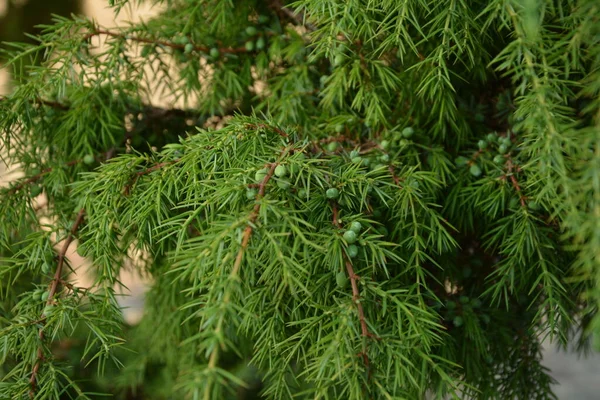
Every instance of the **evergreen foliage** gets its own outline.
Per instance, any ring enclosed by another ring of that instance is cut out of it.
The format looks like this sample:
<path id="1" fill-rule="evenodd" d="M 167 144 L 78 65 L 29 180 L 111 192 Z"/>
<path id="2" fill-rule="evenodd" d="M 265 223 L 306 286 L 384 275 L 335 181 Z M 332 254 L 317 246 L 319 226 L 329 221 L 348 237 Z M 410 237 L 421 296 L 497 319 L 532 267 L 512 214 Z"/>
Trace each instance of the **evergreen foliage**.
<path id="1" fill-rule="evenodd" d="M 293 0 L 155 0 L 165 11 L 144 23 L 109 29 L 81 17 L 57 18 L 30 44 L 4 44 L 6 66 L 14 69 L 14 91 L 0 100 L 1 147 L 6 163 L 20 165 L 26 175 L 0 190 L 0 399 L 94 399 L 110 392 L 118 399 L 420 399 L 426 396 L 483 399 L 552 399 L 552 379 L 540 361 L 541 342 L 546 339 L 565 346 L 573 339 L 582 353 L 600 332 L 600 60 L 600 5 L 597 0 Z M 151 280 L 143 320 L 133 327 L 123 321 L 116 290 L 122 269 L 130 267 Z M 95 284 L 86 288 L 73 286 L 66 251 L 71 246 L 91 262 Z M 163 108 L 150 104 L 153 96 L 176 99 L 185 106 Z M 140 1 L 111 0 L 115 12 Z"/>

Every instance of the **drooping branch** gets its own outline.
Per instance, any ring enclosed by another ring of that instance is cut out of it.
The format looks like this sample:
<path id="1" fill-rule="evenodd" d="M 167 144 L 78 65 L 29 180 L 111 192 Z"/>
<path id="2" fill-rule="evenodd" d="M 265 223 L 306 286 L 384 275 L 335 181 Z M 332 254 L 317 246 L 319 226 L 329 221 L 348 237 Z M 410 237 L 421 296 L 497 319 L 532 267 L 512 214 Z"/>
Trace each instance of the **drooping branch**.
<path id="1" fill-rule="evenodd" d="M 360 291 L 358 287 L 358 281 L 360 278 L 355 272 L 352 263 L 345 253 L 343 255 L 346 272 L 350 281 L 352 290 L 352 298 L 353 302 L 356 306 L 361 330 L 361 335 L 363 338 L 363 350 L 360 355 L 362 358 L 365 365 L 368 370 L 370 364 L 367 350 L 367 344 L 366 340 L 370 337 L 373 337 L 373 334 L 369 332 L 368 326 L 366 320 L 364 310 L 361 301 Z M 332 223 L 336 228 L 341 229 L 341 227 L 338 216 L 338 209 L 337 202 L 332 201 L 332 209 L 333 219 Z"/>
<path id="2" fill-rule="evenodd" d="M 52 306 L 57 291 L 60 283 L 62 282 L 62 276 L 67 250 L 74 239 L 75 235 L 84 219 L 85 214 L 85 210 L 81 209 L 78 214 L 64 243 L 58 255 L 56 271 L 49 287 L 48 296 L 46 303 L 46 307 Z M 43 348 L 43 344 L 45 337 L 44 331 L 46 320 L 46 309 L 40 318 L 40 325 L 38 336 L 40 342 L 38 347 L 36 361 L 33 367 L 30 379 L 30 391 L 29 396 L 33 399 L 35 395 L 39 370 L 44 359 Z"/>
<path id="3" fill-rule="evenodd" d="M 110 30 L 98 28 L 84 35 L 83 40 L 86 41 L 94 37 L 103 35 L 119 39 L 141 43 L 152 44 L 159 46 L 169 47 L 173 49 L 184 50 L 187 44 L 181 44 L 163 40 L 159 40 L 130 35 L 112 31 Z M 239 53 L 252 53 L 244 46 L 235 48 L 229 47 L 216 47 L 222 53 L 228 53 L 232 54 Z M 188 43 L 193 46 L 193 50 L 207 53 L 210 52 L 211 48 L 193 43 Z"/>

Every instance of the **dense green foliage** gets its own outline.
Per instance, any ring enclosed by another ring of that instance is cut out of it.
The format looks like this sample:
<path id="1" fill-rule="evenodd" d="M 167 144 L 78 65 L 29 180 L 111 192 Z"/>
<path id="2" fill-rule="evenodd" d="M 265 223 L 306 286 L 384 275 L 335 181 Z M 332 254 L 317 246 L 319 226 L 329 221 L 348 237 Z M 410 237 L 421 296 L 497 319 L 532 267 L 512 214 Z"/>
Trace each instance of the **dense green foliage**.
<path id="1" fill-rule="evenodd" d="M 540 344 L 546 338 L 563 345 L 573 339 L 584 352 L 600 326 L 596 312 L 600 299 L 600 5 L 597 0 L 297 0 L 284 6 L 281 1 L 155 0 L 166 6 L 160 15 L 144 23 L 109 30 L 83 18 L 59 18 L 43 28 L 37 44 L 4 44 L 9 67 L 14 67 L 14 91 L 0 102 L 1 143 L 5 162 L 20 165 L 26 175 L 0 191 L 0 399 L 99 398 L 103 392 L 120 399 L 311 399 L 419 399 L 425 396 L 488 399 L 552 399 L 551 379 L 540 362 Z M 115 290 L 122 269 L 130 267 L 151 280 L 143 320 L 133 327 L 124 323 Z M 65 252 L 69 245 L 90 261 L 95 282 L 91 288 L 74 287 Z M 134 1 L 111 1 L 116 12 Z M 161 96 L 169 106 L 150 103 Z"/>

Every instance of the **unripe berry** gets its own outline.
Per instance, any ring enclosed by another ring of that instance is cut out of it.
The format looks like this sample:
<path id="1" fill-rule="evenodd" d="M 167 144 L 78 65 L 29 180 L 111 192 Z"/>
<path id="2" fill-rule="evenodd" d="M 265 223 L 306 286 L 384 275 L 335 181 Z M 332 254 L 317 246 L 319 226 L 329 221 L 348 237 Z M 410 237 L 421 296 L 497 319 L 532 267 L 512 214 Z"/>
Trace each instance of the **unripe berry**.
<path id="1" fill-rule="evenodd" d="M 356 150 L 352 150 L 349 155 L 350 158 L 352 159 L 356 157 L 359 157 L 360 155 L 360 153 Z"/>
<path id="2" fill-rule="evenodd" d="M 460 156 L 455 159 L 455 164 L 460 167 L 460 166 L 464 166 L 468 163 L 468 159 L 466 157 Z"/>
<path id="3" fill-rule="evenodd" d="M 262 15 L 262 14 L 258 16 L 258 21 L 260 24 L 264 24 L 268 22 L 269 21 L 269 17 L 266 15 Z"/>
<path id="4" fill-rule="evenodd" d="M 248 41 L 245 43 L 245 47 L 246 51 L 251 52 L 253 51 L 255 46 L 253 41 Z"/>
<path id="5" fill-rule="evenodd" d="M 42 266 L 42 271 L 44 274 L 48 274 L 50 270 L 50 265 L 48 263 L 44 263 Z"/>
<path id="6" fill-rule="evenodd" d="M 83 161 L 86 165 L 90 165 L 94 163 L 95 162 L 95 158 L 94 155 L 90 154 L 88 154 L 84 156 Z"/>
<path id="7" fill-rule="evenodd" d="M 327 150 L 330 152 L 334 152 L 336 151 L 338 147 L 338 143 L 336 142 L 329 142 L 327 146 Z"/>
<path id="8" fill-rule="evenodd" d="M 326 197 L 330 199 L 335 199 L 339 197 L 339 190 L 336 188 L 329 188 L 326 192 Z"/>
<path id="9" fill-rule="evenodd" d="M 344 240 L 349 244 L 351 244 L 355 243 L 357 239 L 357 233 L 351 230 L 347 230 L 343 235 Z"/>
<path id="10" fill-rule="evenodd" d="M 489 142 L 492 142 L 496 140 L 497 139 L 497 135 L 493 133 L 491 133 L 487 135 L 486 138 Z"/>
<path id="11" fill-rule="evenodd" d="M 353 221 L 351 224 L 349 229 L 353 231 L 358 234 L 362 229 L 362 224 L 358 221 Z"/>
<path id="12" fill-rule="evenodd" d="M 342 124 L 337 124 L 335 127 L 335 132 L 337 133 L 341 133 L 343 131 L 344 127 L 344 125 Z"/>
<path id="13" fill-rule="evenodd" d="M 268 170 L 265 168 L 258 170 L 255 174 L 255 181 L 260 182 L 262 182 L 268 174 Z"/>
<path id="14" fill-rule="evenodd" d="M 194 48 L 193 44 L 189 43 L 185 45 L 184 51 L 186 54 L 190 54 L 194 49 Z"/>
<path id="15" fill-rule="evenodd" d="M 247 199 L 252 200 L 250 199 L 255 199 L 257 194 L 258 193 L 256 189 L 249 189 L 246 191 L 246 195 Z"/>
<path id="16" fill-rule="evenodd" d="M 464 322 L 462 317 L 461 316 L 457 316 L 453 318 L 453 323 L 455 327 L 459 327 L 463 325 Z"/>
<path id="17" fill-rule="evenodd" d="M 506 144 L 501 144 L 498 148 L 498 152 L 501 154 L 505 154 L 508 150 L 508 146 L 504 145 Z"/>
<path id="18" fill-rule="evenodd" d="M 483 140 L 479 140 L 478 142 L 478 146 L 480 150 L 482 150 L 486 148 L 488 144 L 487 141 Z"/>
<path id="19" fill-rule="evenodd" d="M 42 293 L 40 299 L 45 302 L 46 301 L 48 300 L 49 296 L 49 292 L 46 291 Z"/>
<path id="20" fill-rule="evenodd" d="M 504 157 L 501 155 L 496 155 L 493 160 L 495 164 L 503 164 L 505 161 L 505 157 Z"/>
<path id="21" fill-rule="evenodd" d="M 473 164 L 470 168 L 469 170 L 472 175 L 476 177 L 478 177 L 482 174 L 482 170 L 481 169 L 477 164 Z"/>
<path id="22" fill-rule="evenodd" d="M 358 164 L 362 163 L 363 160 L 362 157 L 353 157 L 351 160 L 352 163 Z"/>
<path id="23" fill-rule="evenodd" d="M 389 148 L 390 144 L 391 143 L 387 140 L 383 140 L 380 145 L 381 145 L 381 147 L 385 150 L 387 150 Z"/>
<path id="24" fill-rule="evenodd" d="M 537 202 L 532 200 L 533 201 L 529 201 L 527 205 L 530 210 L 535 211 L 539 210 L 540 208 L 539 204 Z"/>
<path id="25" fill-rule="evenodd" d="M 308 193 L 309 194 L 307 190 L 303 188 L 298 191 L 298 197 L 303 198 L 301 199 L 306 199 L 308 197 Z"/>
<path id="26" fill-rule="evenodd" d="M 213 48 L 210 49 L 210 56 L 215 59 L 219 57 L 220 53 L 220 51 L 218 49 L 213 47 Z"/>
<path id="27" fill-rule="evenodd" d="M 348 282 L 348 279 L 345 272 L 341 272 L 341 271 L 336 274 L 336 283 L 338 287 L 342 289 L 346 287 Z"/>
<path id="28" fill-rule="evenodd" d="M 381 162 L 385 162 L 385 163 L 389 162 L 390 158 L 388 154 L 384 154 L 380 156 L 379 159 Z"/>
<path id="29" fill-rule="evenodd" d="M 358 248 L 357 246 L 352 244 L 348 246 L 347 251 L 348 257 L 353 258 L 357 256 L 358 254 Z"/>
<path id="30" fill-rule="evenodd" d="M 402 132 L 402 136 L 406 138 L 410 138 L 414 133 L 414 129 L 411 127 L 405 127 Z"/>
<path id="31" fill-rule="evenodd" d="M 279 165 L 275 168 L 274 173 L 277 177 L 282 177 L 286 175 L 287 175 L 287 168 L 283 165 Z"/>
<path id="32" fill-rule="evenodd" d="M 278 187 L 285 190 L 289 189 L 291 186 L 291 182 L 286 179 L 278 179 L 277 182 Z"/>
<path id="33" fill-rule="evenodd" d="M 38 185 L 32 185 L 30 189 L 30 193 L 31 197 L 36 197 L 42 193 L 42 187 Z"/>
<path id="34" fill-rule="evenodd" d="M 265 46 L 265 39 L 263 37 L 259 37 L 256 42 L 256 49 L 259 50 L 263 50 Z"/>
<path id="35" fill-rule="evenodd" d="M 245 31 L 248 36 L 253 36 L 257 34 L 258 32 L 258 30 L 253 26 L 248 26 Z"/>

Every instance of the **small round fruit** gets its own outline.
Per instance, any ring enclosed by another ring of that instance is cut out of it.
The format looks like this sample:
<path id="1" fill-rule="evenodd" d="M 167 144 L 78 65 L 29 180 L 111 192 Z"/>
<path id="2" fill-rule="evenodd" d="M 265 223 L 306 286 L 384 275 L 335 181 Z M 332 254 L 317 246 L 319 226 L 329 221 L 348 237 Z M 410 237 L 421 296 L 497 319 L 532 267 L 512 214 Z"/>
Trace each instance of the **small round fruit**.
<path id="1" fill-rule="evenodd" d="M 54 311 L 54 306 L 52 305 L 46 305 L 43 311 L 43 316 L 48 317 L 46 316 L 50 316 Z"/>
<path id="2" fill-rule="evenodd" d="M 308 196 L 308 191 L 305 189 L 300 189 L 298 192 L 298 197 L 303 198 L 301 199 L 306 199 Z"/>
<path id="3" fill-rule="evenodd" d="M 383 149 L 385 150 L 389 149 L 390 145 L 390 142 L 387 140 L 382 140 L 380 144 Z"/>
<path id="4" fill-rule="evenodd" d="M 353 157 L 351 160 L 352 163 L 358 164 L 362 163 L 362 157 Z"/>
<path id="5" fill-rule="evenodd" d="M 508 137 L 503 137 L 500 139 L 500 143 L 507 146 L 508 147 L 512 145 L 512 142 L 510 138 Z"/>
<path id="6" fill-rule="evenodd" d="M 485 149 L 488 145 L 488 142 L 484 140 L 479 140 L 478 142 L 478 146 L 480 150 L 481 150 Z"/>
<path id="7" fill-rule="evenodd" d="M 405 139 L 401 139 L 399 142 L 399 147 L 403 148 L 409 145 L 410 143 L 409 141 Z"/>
<path id="8" fill-rule="evenodd" d="M 45 302 L 46 301 L 47 301 L 49 297 L 49 293 L 50 292 L 46 291 L 42 293 L 40 299 Z"/>
<path id="9" fill-rule="evenodd" d="M 380 161 L 385 163 L 389 162 L 390 158 L 388 154 L 384 154 L 379 157 L 379 159 Z"/>
<path id="10" fill-rule="evenodd" d="M 410 138 L 414 133 L 414 129 L 411 127 L 405 127 L 402 132 L 402 136 L 406 138 Z"/>
<path id="11" fill-rule="evenodd" d="M 326 192 L 326 197 L 330 199 L 335 199 L 339 197 L 339 190 L 336 188 L 329 188 Z"/>
<path id="12" fill-rule="evenodd" d="M 36 290 L 32 295 L 33 300 L 37 301 L 41 300 L 42 292 L 38 290 Z"/>
<path id="13" fill-rule="evenodd" d="M 279 165 L 275 168 L 274 173 L 277 177 L 282 177 L 286 175 L 287 175 L 288 172 L 286 166 L 282 165 Z"/>
<path id="14" fill-rule="evenodd" d="M 501 144 L 498 148 L 498 152 L 501 154 L 505 154 L 508 150 L 508 146 L 504 145 L 506 144 Z"/>
<path id="15" fill-rule="evenodd" d="M 256 189 L 249 189 L 246 191 L 246 195 L 247 199 L 251 200 L 256 198 L 257 193 L 258 193 Z"/>
<path id="16" fill-rule="evenodd" d="M 262 182 L 268 174 L 268 170 L 265 168 L 258 170 L 255 174 L 255 181 L 260 182 Z"/>
<path id="17" fill-rule="evenodd" d="M 194 49 L 194 48 L 193 44 L 189 43 L 187 43 L 184 48 L 184 52 L 187 54 L 190 54 Z"/>
<path id="18" fill-rule="evenodd" d="M 539 204 L 537 202 L 532 200 L 533 201 L 529 201 L 527 205 L 530 210 L 535 211 L 539 210 L 540 208 Z"/>
<path id="19" fill-rule="evenodd" d="M 464 321 L 462 317 L 461 316 L 457 316 L 453 318 L 453 323 L 455 327 L 459 327 L 463 325 L 464 323 Z"/>
<path id="20" fill-rule="evenodd" d="M 347 251 L 348 257 L 353 258 L 355 258 L 358 254 L 358 248 L 357 246 L 352 244 L 348 246 Z"/>
<path id="21" fill-rule="evenodd" d="M 262 14 L 258 16 L 258 21 L 260 24 L 264 24 L 268 22 L 269 22 L 269 17 L 266 15 L 262 15 Z"/>
<path id="22" fill-rule="evenodd" d="M 493 142 L 494 141 L 497 139 L 497 135 L 493 133 L 489 133 L 486 137 L 486 138 L 489 142 Z"/>
<path id="23" fill-rule="evenodd" d="M 460 167 L 460 166 L 464 166 L 468 163 L 468 159 L 467 158 L 463 156 L 460 156 L 455 159 L 455 164 Z"/>
<path id="24" fill-rule="evenodd" d="M 42 193 L 42 187 L 38 185 L 32 185 L 30 189 L 30 193 L 31 197 L 36 197 Z"/>
<path id="25" fill-rule="evenodd" d="M 347 230 L 343 235 L 344 240 L 348 243 L 351 244 L 355 243 L 357 239 L 357 233 L 351 230 Z"/>
<path id="26" fill-rule="evenodd" d="M 42 271 L 44 274 L 48 274 L 50 271 L 50 265 L 48 263 L 44 263 L 42 266 Z"/>
<path id="27" fill-rule="evenodd" d="M 259 37 L 256 42 L 256 49 L 259 50 L 263 50 L 265 47 L 265 39 L 263 37 Z"/>
<path id="28" fill-rule="evenodd" d="M 342 64 L 344 60 L 344 58 L 342 54 L 339 54 L 335 56 L 333 63 L 334 66 L 338 66 Z"/>
<path id="29" fill-rule="evenodd" d="M 349 229 L 353 231 L 358 234 L 362 229 L 362 224 L 358 221 L 353 221 L 351 224 Z"/>
<path id="30" fill-rule="evenodd" d="M 342 124 L 337 124 L 335 127 L 335 131 L 336 133 L 340 133 L 343 132 L 344 128 L 344 125 Z"/>
<path id="31" fill-rule="evenodd" d="M 336 283 L 338 287 L 342 289 L 346 287 L 348 283 L 348 279 L 345 272 L 338 272 L 336 275 Z"/>
<path id="32" fill-rule="evenodd" d="M 290 188 L 291 186 L 291 182 L 285 179 L 278 179 L 277 184 L 279 188 L 286 190 Z"/>
<path id="33" fill-rule="evenodd" d="M 357 157 L 361 156 L 360 155 L 359 151 L 355 150 L 352 150 L 349 155 L 349 156 L 351 159 Z"/>
<path id="34" fill-rule="evenodd" d="M 327 150 L 330 152 L 334 152 L 336 151 L 338 147 L 338 143 L 336 142 L 329 142 L 327 146 Z"/>
<path id="35" fill-rule="evenodd" d="M 257 34 L 258 32 L 258 30 L 253 26 L 248 26 L 245 31 L 248 36 L 253 36 Z"/>
<path id="36" fill-rule="evenodd" d="M 495 164 L 503 164 L 505 161 L 505 157 L 502 157 L 504 156 L 498 154 L 498 155 L 495 156 L 493 160 Z"/>
<path id="37" fill-rule="evenodd" d="M 478 177 L 482 174 L 482 170 L 481 169 L 477 164 L 473 164 L 470 168 L 469 170 L 472 176 Z"/>
<path id="38" fill-rule="evenodd" d="M 254 50 L 255 46 L 254 42 L 252 41 L 248 41 L 245 43 L 245 47 L 246 51 L 251 52 Z"/>
<path id="39" fill-rule="evenodd" d="M 90 154 L 88 154 L 84 156 L 83 161 L 86 165 L 90 165 L 94 163 L 95 162 L 95 158 L 94 155 Z"/>
<path id="40" fill-rule="evenodd" d="M 216 47 L 215 49 L 214 47 L 210 49 L 210 53 L 209 53 L 211 57 L 216 59 L 217 58 L 220 56 L 220 52 Z"/>

